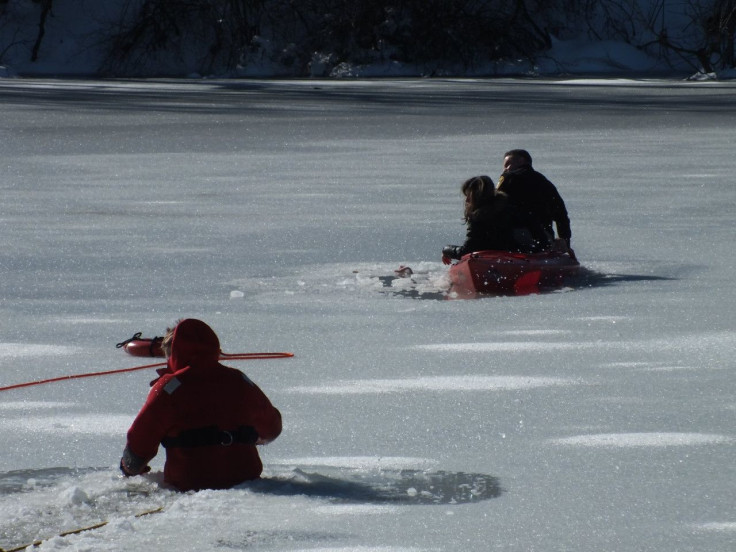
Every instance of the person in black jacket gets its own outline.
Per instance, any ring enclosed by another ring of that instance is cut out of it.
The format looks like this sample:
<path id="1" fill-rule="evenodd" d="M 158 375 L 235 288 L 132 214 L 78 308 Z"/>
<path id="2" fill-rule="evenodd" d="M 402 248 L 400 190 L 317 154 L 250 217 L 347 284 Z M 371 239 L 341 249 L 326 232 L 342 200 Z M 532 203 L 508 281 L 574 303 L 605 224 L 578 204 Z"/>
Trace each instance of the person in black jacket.
<path id="1" fill-rule="evenodd" d="M 536 252 L 546 249 L 550 244 L 546 234 L 542 228 L 534 219 L 511 203 L 503 192 L 497 191 L 491 178 L 484 175 L 468 179 L 462 185 L 461 190 L 465 198 L 464 219 L 467 225 L 466 239 L 463 245 L 447 245 L 442 252 L 442 261 L 448 265 L 452 259 L 458 259 L 470 252 L 484 250 L 497 250 L 528 253 Z"/>
<path id="2" fill-rule="evenodd" d="M 499 179 L 497 190 L 506 194 L 513 203 L 536 219 L 548 234 L 550 239 L 554 239 L 553 222 L 555 223 L 558 237 L 564 240 L 568 250 L 570 248 L 571 234 L 570 222 L 565 204 L 554 184 L 548 180 L 545 176 L 533 169 L 531 156 L 528 151 L 521 149 L 509 150 L 504 156 L 503 173 Z"/>

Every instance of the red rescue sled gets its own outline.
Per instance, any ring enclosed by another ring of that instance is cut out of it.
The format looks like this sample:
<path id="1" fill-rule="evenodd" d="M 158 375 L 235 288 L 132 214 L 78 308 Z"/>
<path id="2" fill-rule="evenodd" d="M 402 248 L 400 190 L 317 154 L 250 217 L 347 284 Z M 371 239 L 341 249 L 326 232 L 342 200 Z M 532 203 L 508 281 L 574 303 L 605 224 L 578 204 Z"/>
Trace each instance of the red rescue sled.
<path id="1" fill-rule="evenodd" d="M 451 283 L 450 298 L 472 298 L 485 295 L 527 295 L 550 289 L 563 288 L 566 279 L 577 274 L 580 264 L 572 254 L 555 251 L 528 254 L 491 250 L 472 252 L 464 256 L 456 263 L 451 266 L 449 273 Z"/>
<path id="2" fill-rule="evenodd" d="M 164 337 L 144 338 L 141 337 L 142 333 L 138 332 L 131 338 L 116 345 L 117 348 L 121 348 L 130 355 L 141 357 L 165 357 L 161 344 Z"/>
<path id="3" fill-rule="evenodd" d="M 145 338 L 141 337 L 142 333 L 138 332 L 129 339 L 116 344 L 116 348 L 121 348 L 130 355 L 141 357 L 159 357 L 164 358 L 165 354 L 161 346 L 164 337 Z M 222 360 L 239 360 L 289 358 L 295 355 L 289 352 L 267 352 L 245 353 L 225 353 L 221 351 L 219 357 Z"/>

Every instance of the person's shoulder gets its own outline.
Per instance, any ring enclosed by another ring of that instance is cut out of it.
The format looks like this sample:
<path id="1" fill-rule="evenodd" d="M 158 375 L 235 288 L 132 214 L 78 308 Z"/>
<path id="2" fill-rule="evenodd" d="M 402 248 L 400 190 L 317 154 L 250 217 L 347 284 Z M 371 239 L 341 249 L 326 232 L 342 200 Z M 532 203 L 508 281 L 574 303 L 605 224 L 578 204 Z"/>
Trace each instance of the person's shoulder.
<path id="1" fill-rule="evenodd" d="M 485 205 L 478 208 L 469 214 L 468 221 L 470 223 L 482 223 L 492 219 L 497 209 L 494 201 L 494 205 Z"/>
<path id="2" fill-rule="evenodd" d="M 534 178 L 540 182 L 550 185 L 554 186 L 552 182 L 542 173 L 534 169 L 531 169 L 530 173 Z"/>
<path id="3" fill-rule="evenodd" d="M 497 181 L 496 190 L 507 193 L 514 193 L 520 185 L 523 185 L 524 179 L 522 175 L 516 171 L 508 171 L 501 174 Z"/>
<path id="4" fill-rule="evenodd" d="M 255 387 L 255 383 L 243 372 L 241 370 L 218 363 L 216 370 L 220 377 L 234 383 L 245 383 L 246 385 Z"/>
<path id="5" fill-rule="evenodd" d="M 510 212 L 514 213 L 520 210 L 518 204 L 511 200 L 508 194 L 501 192 L 497 194 L 496 199 L 494 205 L 494 210 L 497 212 L 501 212 L 506 213 Z"/>
<path id="6" fill-rule="evenodd" d="M 182 371 L 175 373 L 167 373 L 161 376 L 154 384 L 150 392 L 152 397 L 156 397 L 171 396 L 182 384 L 181 375 Z"/>

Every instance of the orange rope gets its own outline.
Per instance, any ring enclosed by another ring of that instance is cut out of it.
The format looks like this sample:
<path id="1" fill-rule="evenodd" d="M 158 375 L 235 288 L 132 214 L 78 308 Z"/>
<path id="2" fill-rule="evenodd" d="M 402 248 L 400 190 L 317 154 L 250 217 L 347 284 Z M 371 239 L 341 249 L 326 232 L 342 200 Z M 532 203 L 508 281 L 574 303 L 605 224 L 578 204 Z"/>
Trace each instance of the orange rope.
<path id="1" fill-rule="evenodd" d="M 55 382 L 122 373 L 131 372 L 151 368 L 166 366 L 166 361 L 134 367 L 80 374 L 69 375 L 46 379 L 16 384 L 0 387 L 0 392 L 15 389 Z M 283 353 L 237 353 L 233 354 L 221 353 L 219 358 L 230 360 L 248 360 L 282 358 L 289 358 L 295 355 L 292 353 L 285 352 Z"/>

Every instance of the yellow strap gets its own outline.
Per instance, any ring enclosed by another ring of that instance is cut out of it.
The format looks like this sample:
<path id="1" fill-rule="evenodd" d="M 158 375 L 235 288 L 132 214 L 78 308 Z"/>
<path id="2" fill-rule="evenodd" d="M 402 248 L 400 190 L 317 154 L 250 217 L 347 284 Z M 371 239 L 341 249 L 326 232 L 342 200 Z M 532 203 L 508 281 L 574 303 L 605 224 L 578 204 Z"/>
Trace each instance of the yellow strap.
<path id="1" fill-rule="evenodd" d="M 103 527 L 109 523 L 109 521 L 105 521 L 92 525 L 63 532 L 58 535 L 59 537 L 63 537 L 76 534 Z M 23 545 L 10 549 L 0 547 L 0 552 L 19 552 L 30 547 L 40 546 L 46 539 L 38 540 L 28 544 Z M 157 508 L 135 514 L 136 519 L 142 517 L 163 511 L 163 506 Z"/>

